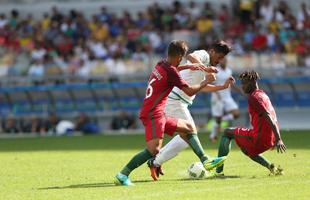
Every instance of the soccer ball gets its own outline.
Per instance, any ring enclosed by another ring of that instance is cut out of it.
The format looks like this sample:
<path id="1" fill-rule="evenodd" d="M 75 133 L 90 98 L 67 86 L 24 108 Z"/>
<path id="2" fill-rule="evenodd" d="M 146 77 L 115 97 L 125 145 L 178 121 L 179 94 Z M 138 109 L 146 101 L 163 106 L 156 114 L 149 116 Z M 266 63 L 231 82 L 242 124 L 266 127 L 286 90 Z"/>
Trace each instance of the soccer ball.
<path id="1" fill-rule="evenodd" d="M 204 167 L 202 163 L 200 162 L 194 162 L 196 163 L 192 163 L 188 168 L 188 174 L 190 178 L 195 179 L 200 179 L 204 177 L 207 173 L 207 172 Z"/>

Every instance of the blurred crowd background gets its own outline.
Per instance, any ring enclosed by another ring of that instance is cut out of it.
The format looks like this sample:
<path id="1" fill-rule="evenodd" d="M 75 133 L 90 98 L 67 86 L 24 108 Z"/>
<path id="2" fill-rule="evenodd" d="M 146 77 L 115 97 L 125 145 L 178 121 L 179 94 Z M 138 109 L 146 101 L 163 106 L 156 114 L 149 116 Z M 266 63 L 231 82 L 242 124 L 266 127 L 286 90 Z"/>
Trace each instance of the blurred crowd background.
<path id="1" fill-rule="evenodd" d="M 233 52 L 228 56 L 228 67 L 232 68 L 235 74 L 246 69 L 255 69 L 265 78 L 273 79 L 291 77 L 310 76 L 310 1 L 269 0 L 167 1 L 138 1 L 134 2 L 117 0 L 113 1 L 94 1 L 98 7 L 82 7 L 88 3 L 95 3 L 91 0 L 78 2 L 69 0 L 65 10 L 62 0 L 48 7 L 43 3 L 48 1 L 11 0 L 13 1 L 0 1 L 0 106 L 1 122 L 0 131 L 11 133 L 34 132 L 43 135 L 79 131 L 83 133 L 97 133 L 107 130 L 123 130 L 139 128 L 137 113 L 144 94 L 145 86 L 142 82 L 130 88 L 119 85 L 110 91 L 102 92 L 110 85 L 83 85 L 83 89 L 75 86 L 66 87 L 67 83 L 105 83 L 146 81 L 149 73 L 157 61 L 165 57 L 167 44 L 173 39 L 182 39 L 189 42 L 190 51 L 207 48 L 218 39 L 226 40 L 233 48 Z M 307 105 L 310 98 L 309 83 L 301 79 L 294 79 L 290 82 L 280 80 L 276 83 L 265 82 L 278 104 L 289 108 Z M 205 117 L 208 112 L 203 109 L 208 107 L 207 97 L 198 98 L 198 112 Z M 277 94 L 275 86 L 278 82 L 282 90 Z M 74 8 L 74 4 L 80 4 L 79 8 Z M 45 87 L 56 84 L 55 88 Z M 20 5 L 28 5 L 26 10 Z"/>
<path id="2" fill-rule="evenodd" d="M 288 67 L 310 67 L 310 8 L 309 2 L 301 2 L 298 9 L 293 11 L 290 7 L 291 1 L 249 0 L 234 0 L 229 4 L 224 4 L 215 7 L 212 1 L 174 1 L 167 6 L 155 2 L 143 10 L 134 13 L 129 10 L 124 10 L 119 15 L 111 11 L 104 5 L 90 16 L 85 16 L 82 10 L 74 10 L 63 12 L 56 6 L 52 7 L 50 11 L 42 14 L 42 16 L 34 18 L 32 13 L 24 13 L 25 17 L 20 17 L 21 10 L 14 9 L 9 13 L 0 15 L 0 76 L 31 76 L 39 77 L 55 75 L 74 75 L 84 77 L 111 74 L 124 74 L 149 71 L 158 57 L 163 57 L 167 45 L 172 38 L 191 39 L 191 49 L 205 48 L 218 38 L 228 41 L 235 48 L 229 60 L 231 66 L 237 69 L 247 67 L 263 67 L 281 69 Z"/>

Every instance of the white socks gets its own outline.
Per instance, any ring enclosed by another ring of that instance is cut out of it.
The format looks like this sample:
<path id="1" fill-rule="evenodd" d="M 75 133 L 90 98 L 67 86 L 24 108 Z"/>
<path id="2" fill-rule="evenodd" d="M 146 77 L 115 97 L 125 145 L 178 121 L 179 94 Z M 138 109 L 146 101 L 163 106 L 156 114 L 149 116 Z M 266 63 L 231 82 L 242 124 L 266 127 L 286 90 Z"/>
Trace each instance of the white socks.
<path id="1" fill-rule="evenodd" d="M 176 135 L 173 139 L 162 148 L 161 148 L 159 153 L 157 154 L 153 163 L 155 166 L 159 166 L 163 164 L 165 162 L 173 158 L 178 155 L 178 153 L 185 149 L 189 146 L 188 143 L 181 138 L 180 135 Z"/>
<path id="2" fill-rule="evenodd" d="M 217 134 L 220 125 L 215 121 L 214 120 L 213 125 L 210 136 L 208 137 L 211 139 L 213 139 L 217 136 L 218 132 Z"/>

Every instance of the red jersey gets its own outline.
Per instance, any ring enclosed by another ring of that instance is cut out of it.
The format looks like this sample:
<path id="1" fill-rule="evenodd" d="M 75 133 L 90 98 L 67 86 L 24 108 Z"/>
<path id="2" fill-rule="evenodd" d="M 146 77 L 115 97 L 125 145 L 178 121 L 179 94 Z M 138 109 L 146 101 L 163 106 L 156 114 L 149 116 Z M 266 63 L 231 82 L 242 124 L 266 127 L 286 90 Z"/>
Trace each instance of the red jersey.
<path id="1" fill-rule="evenodd" d="M 173 88 L 175 86 L 181 89 L 189 85 L 181 78 L 179 73 L 176 68 L 166 61 L 164 60 L 159 62 L 158 62 L 151 74 L 148 82 L 148 86 L 146 91 L 146 95 L 140 112 L 140 118 L 149 118 L 164 115 L 164 109 L 167 101 L 167 97 Z"/>
<path id="2" fill-rule="evenodd" d="M 257 144 L 259 144 L 263 145 L 269 143 L 274 143 L 275 139 L 275 135 L 270 124 L 267 120 L 263 115 L 264 111 L 269 113 L 272 119 L 276 124 L 276 126 L 278 126 L 277 117 L 275 111 L 271 102 L 269 98 L 265 93 L 265 92 L 259 89 L 257 89 L 249 95 L 248 100 L 248 108 L 249 110 L 251 123 L 253 128 L 253 132 L 257 134 Z"/>

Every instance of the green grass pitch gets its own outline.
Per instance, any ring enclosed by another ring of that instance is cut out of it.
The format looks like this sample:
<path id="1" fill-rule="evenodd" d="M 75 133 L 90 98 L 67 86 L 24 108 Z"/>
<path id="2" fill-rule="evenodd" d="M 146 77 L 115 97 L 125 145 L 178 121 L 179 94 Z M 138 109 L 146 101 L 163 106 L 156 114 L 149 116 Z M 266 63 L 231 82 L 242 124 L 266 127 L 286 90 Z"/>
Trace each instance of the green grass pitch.
<path id="1" fill-rule="evenodd" d="M 120 136 L 57 137 L 6 139 L 0 139 L 0 200 L 84 200 L 88 199 L 95 200 L 111 199 L 118 200 L 143 200 L 148 199 L 165 200 L 177 199 L 181 200 L 190 199 L 228 199 L 232 200 L 267 199 L 292 199 L 297 200 L 310 199 L 310 131 L 292 131 L 281 133 L 288 149 L 285 154 L 277 154 L 275 150 L 263 154 L 277 164 L 281 164 L 285 171 L 285 176 L 270 177 L 267 170 L 252 161 L 241 153 L 235 144 L 225 164 L 225 179 L 188 180 L 186 170 L 189 165 L 198 160 L 190 149 L 183 152 L 174 159 L 164 165 L 166 175 L 156 182 L 151 181 L 147 166 L 143 165 L 132 173 L 131 177 L 136 186 L 128 188 L 129 187 L 114 186 L 113 182 L 115 174 L 122 168 L 135 153 L 143 148 L 145 144 L 143 135 Z M 205 133 L 201 133 L 200 137 L 207 153 L 211 155 L 217 155 L 217 144 L 210 144 Z"/>

